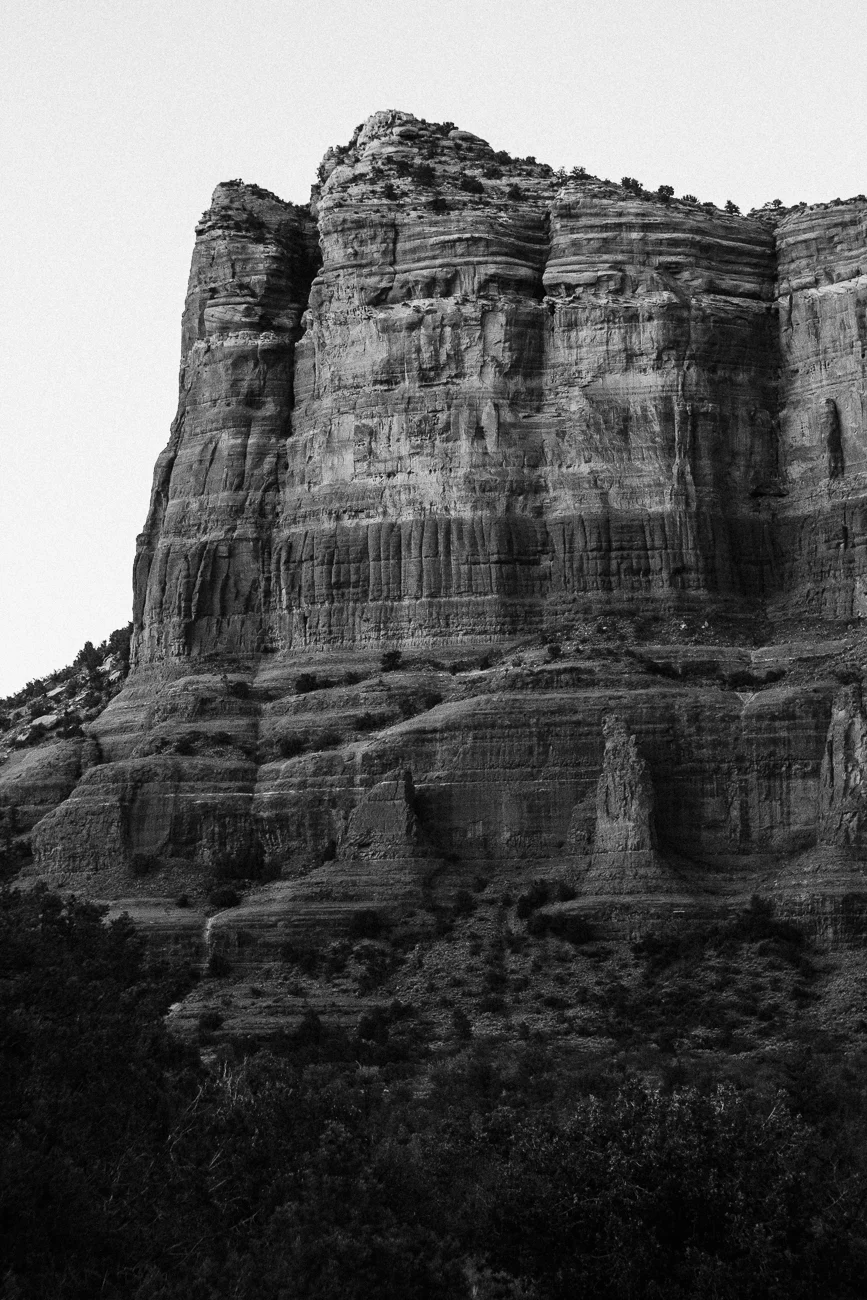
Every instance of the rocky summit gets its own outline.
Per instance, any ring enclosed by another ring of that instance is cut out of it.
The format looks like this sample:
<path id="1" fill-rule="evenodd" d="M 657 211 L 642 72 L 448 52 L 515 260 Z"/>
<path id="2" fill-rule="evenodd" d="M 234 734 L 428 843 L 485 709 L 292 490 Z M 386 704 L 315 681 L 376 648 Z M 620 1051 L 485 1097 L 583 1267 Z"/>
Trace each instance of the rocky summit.
<path id="1" fill-rule="evenodd" d="M 0 803 L 33 850 L 25 873 L 126 909 L 166 945 L 254 967 L 303 935 L 337 936 L 422 917 L 432 925 L 457 901 L 558 881 L 543 909 L 564 925 L 577 914 L 633 934 L 654 919 L 740 907 L 756 893 L 840 943 L 865 931 L 867 560 L 867 200 L 734 212 L 512 157 L 466 131 L 379 111 L 324 158 L 309 206 L 296 206 L 241 180 L 220 184 L 198 226 L 183 320 L 178 411 L 158 467 L 135 562 L 131 671 L 122 690 L 75 736 L 12 751 L 0 771 Z"/>

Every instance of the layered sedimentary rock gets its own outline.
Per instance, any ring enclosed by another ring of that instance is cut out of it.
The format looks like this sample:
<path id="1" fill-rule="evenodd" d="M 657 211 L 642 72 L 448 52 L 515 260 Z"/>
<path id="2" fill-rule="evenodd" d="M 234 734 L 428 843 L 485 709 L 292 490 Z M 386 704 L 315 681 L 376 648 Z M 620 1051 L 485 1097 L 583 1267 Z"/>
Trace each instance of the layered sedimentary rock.
<path id="1" fill-rule="evenodd" d="M 611 714 L 602 721 L 605 749 L 596 794 L 596 816 L 592 857 L 589 869 L 581 884 L 586 894 L 642 894 L 669 893 L 680 890 L 679 883 L 658 852 L 653 784 L 648 767 L 638 750 L 636 739 L 619 714 Z"/>
<path id="2" fill-rule="evenodd" d="M 821 772 L 818 838 L 820 843 L 864 849 L 867 832 L 867 724 L 860 686 L 850 684 L 836 696 L 833 704 Z"/>
<path id="3" fill-rule="evenodd" d="M 867 432 L 867 202 L 863 198 L 843 204 L 823 205 L 789 213 L 777 228 L 777 288 L 780 334 L 780 432 L 787 497 L 778 504 L 780 562 L 779 605 L 829 617 L 852 618 L 867 615 L 867 472 L 864 437 Z"/>
<path id="4" fill-rule="evenodd" d="M 198 230 L 184 319 L 179 412 L 160 462 L 135 568 L 134 670 L 124 690 L 91 728 L 106 761 L 70 778 L 71 794 L 39 820 L 32 835 L 39 871 L 111 896 L 158 896 L 227 874 L 250 882 L 245 926 L 276 944 L 286 927 L 397 898 L 407 905 L 483 879 L 519 883 L 528 873 L 572 879 L 584 899 L 695 895 L 740 899 L 757 889 L 800 890 L 780 864 L 814 864 L 861 847 L 862 705 L 839 682 L 860 679 L 866 654 L 859 631 L 832 623 L 867 614 L 867 480 L 864 476 L 867 202 L 741 216 L 507 158 L 471 134 L 392 112 L 376 114 L 324 160 L 309 209 L 237 182 L 219 186 Z M 797 614 L 815 621 L 777 639 L 774 621 Z M 400 670 L 381 672 L 383 648 L 403 648 Z M 227 913 L 209 926 L 213 938 L 242 925 Z"/>
<path id="5" fill-rule="evenodd" d="M 182 327 L 179 407 L 167 448 L 158 458 L 147 520 L 139 543 L 134 575 L 134 611 L 140 659 L 221 651 L 259 651 L 267 644 L 272 539 L 285 463 L 285 442 L 293 399 L 293 354 L 318 252 L 309 213 L 255 187 L 232 182 L 219 186 L 198 226 Z"/>
<path id="6" fill-rule="evenodd" d="M 298 329 L 312 269 L 306 215 L 248 186 L 220 186 L 199 228 L 183 329 L 181 401 L 170 444 L 159 465 L 136 571 L 138 662 L 178 653 L 503 634 L 573 613 L 590 598 L 609 604 L 692 592 L 730 597 L 763 593 L 770 557 L 766 520 L 753 494 L 773 490 L 778 478 L 773 237 L 765 225 L 693 206 L 652 204 L 590 179 L 565 184 L 536 164 L 498 166 L 488 145 L 463 131 L 442 131 L 395 112 L 372 117 L 340 155 L 328 158 L 314 206 L 323 258 Z"/>

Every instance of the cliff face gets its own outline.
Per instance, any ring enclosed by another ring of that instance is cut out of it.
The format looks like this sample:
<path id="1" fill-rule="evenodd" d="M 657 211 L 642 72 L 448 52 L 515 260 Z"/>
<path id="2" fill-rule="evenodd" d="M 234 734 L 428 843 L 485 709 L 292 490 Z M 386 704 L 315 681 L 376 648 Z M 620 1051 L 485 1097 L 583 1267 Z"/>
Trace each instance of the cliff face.
<path id="1" fill-rule="evenodd" d="M 136 570 L 138 662 L 175 654 L 504 634 L 586 610 L 588 599 L 607 606 L 695 593 L 733 599 L 763 594 L 771 555 L 766 518 L 753 493 L 772 490 L 778 479 L 773 235 L 762 225 L 693 207 L 630 199 L 617 187 L 583 179 L 564 184 L 535 164 L 500 166 L 488 145 L 463 131 L 442 132 L 399 113 L 380 113 L 371 118 L 339 157 L 330 157 L 315 205 L 322 260 L 298 335 L 312 264 L 304 215 L 249 187 L 220 186 L 198 232 L 184 324 L 180 407 L 170 444 L 160 461 Z"/>
<path id="2" fill-rule="evenodd" d="M 867 510 L 867 465 L 864 458 L 864 436 L 867 425 L 867 202 L 860 202 L 793 213 L 782 223 L 777 232 L 780 335 L 780 422 L 788 497 L 781 515 L 779 551 L 784 558 L 780 603 L 826 617 L 859 618 L 867 614 Z"/>
<path id="3" fill-rule="evenodd" d="M 859 846 L 863 710 L 838 685 L 862 675 L 862 631 L 833 622 L 867 613 L 865 426 L 867 204 L 860 202 L 752 219 L 630 193 L 613 184 L 506 158 L 469 133 L 379 112 L 324 161 L 309 211 L 237 182 L 219 186 L 198 230 L 184 320 L 179 411 L 158 471 L 136 562 L 134 674 L 92 729 L 103 755 L 32 833 L 39 871 L 110 896 L 158 897 L 228 876 L 253 882 L 246 922 L 260 936 L 376 900 L 418 905 L 480 878 L 513 882 L 548 872 L 569 879 L 581 899 L 638 909 L 651 899 L 723 901 L 768 888 L 809 907 L 833 874 L 837 891 L 862 888 L 846 864 Z M 402 647 L 402 668 L 381 672 L 384 647 Z"/>
<path id="4" fill-rule="evenodd" d="M 158 459 L 147 520 L 139 541 L 134 573 L 134 617 L 139 661 L 214 651 L 260 652 L 267 643 L 270 604 L 271 542 L 285 467 L 285 446 L 293 399 L 293 353 L 318 253 L 310 215 L 252 186 L 231 183 L 219 186 L 198 227 L 183 320 L 179 405 L 168 446 Z"/>

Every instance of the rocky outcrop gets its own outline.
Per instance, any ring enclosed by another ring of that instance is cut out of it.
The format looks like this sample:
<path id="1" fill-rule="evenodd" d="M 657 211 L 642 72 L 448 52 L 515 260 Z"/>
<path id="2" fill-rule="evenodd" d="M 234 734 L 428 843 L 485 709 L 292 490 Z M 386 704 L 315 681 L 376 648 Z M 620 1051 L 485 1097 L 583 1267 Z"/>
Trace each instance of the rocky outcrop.
<path id="1" fill-rule="evenodd" d="M 796 855 L 860 845 L 861 706 L 847 696 L 832 707 L 841 669 L 864 657 L 861 632 L 819 622 L 867 615 L 867 505 L 864 473 L 867 204 L 860 202 L 744 217 L 499 155 L 469 132 L 378 112 L 324 160 L 309 208 L 298 208 L 240 181 L 219 185 L 198 229 L 183 325 L 179 411 L 160 462 L 135 568 L 134 669 L 122 692 L 88 729 L 104 761 L 58 781 L 31 820 L 38 871 L 109 897 L 169 897 L 230 873 L 250 895 L 210 926 L 218 939 L 247 925 L 266 948 L 297 925 L 344 924 L 352 908 L 437 905 L 436 890 L 550 875 L 575 879 L 583 898 L 683 899 L 699 879 L 722 899 L 746 897 Z M 777 636 L 773 623 L 795 614 L 818 621 Z M 382 650 L 403 650 L 400 670 L 383 671 Z"/>
<path id="2" fill-rule="evenodd" d="M 134 575 L 134 618 L 137 662 L 179 655 L 260 651 L 267 646 L 272 534 L 285 466 L 285 440 L 293 398 L 293 353 L 318 252 L 310 214 L 254 186 L 233 182 L 218 186 L 197 230 L 182 327 L 179 405 L 168 445 L 157 461 L 147 521 L 139 539 Z"/>
<path id="3" fill-rule="evenodd" d="M 537 165 L 499 165 L 485 143 L 458 131 L 442 134 L 399 113 L 372 117 L 325 181 L 316 203 L 323 254 L 297 359 L 297 397 L 277 555 L 278 642 L 291 646 L 343 641 L 454 639 L 532 629 L 588 605 L 677 598 L 685 592 L 758 594 L 765 537 L 748 492 L 773 459 L 773 244 L 762 225 L 629 199 L 617 188 L 587 181 L 564 184 Z"/>
<path id="4" fill-rule="evenodd" d="M 778 512 L 778 551 L 781 561 L 779 606 L 828 617 L 851 618 L 867 614 L 867 552 L 864 533 L 867 516 L 867 480 L 863 450 L 867 421 L 867 200 L 861 199 L 797 210 L 784 217 L 777 229 L 777 289 L 780 331 L 780 432 L 787 495 Z"/>
<path id="5" fill-rule="evenodd" d="M 658 852 L 653 784 L 648 767 L 638 749 L 636 739 L 621 716 L 614 714 L 603 719 L 605 747 L 596 793 L 596 814 L 593 850 L 589 869 L 582 882 L 582 893 L 588 895 L 622 895 L 671 893 L 680 889 L 679 883 Z"/>
<path id="6" fill-rule="evenodd" d="M 638 751 L 635 737 L 628 730 L 622 716 L 608 715 L 603 721 L 604 750 L 603 763 L 596 794 L 596 824 L 594 842 L 594 857 L 637 853 L 653 856 L 657 847 L 653 788 L 648 768 Z"/>
<path id="7" fill-rule="evenodd" d="M 12 753 L 0 768 L 0 809 L 5 815 L 10 831 L 27 832 L 49 812 L 71 794 L 87 766 L 87 742 L 79 739 L 62 739 L 47 745 L 19 750 Z"/>
<path id="8" fill-rule="evenodd" d="M 166 656 L 318 645 L 494 636 L 544 624 L 584 606 L 709 595 L 760 596 L 771 554 L 766 522 L 750 494 L 776 481 L 779 454 L 775 416 L 774 244 L 765 225 L 692 206 L 648 202 L 590 178 L 564 181 L 536 163 L 504 162 L 479 138 L 391 112 L 373 115 L 344 150 L 327 157 L 314 205 L 323 263 L 311 286 L 310 216 L 247 185 L 220 186 L 199 228 L 183 328 L 181 398 L 171 441 L 159 464 L 136 570 L 137 657 L 140 663 Z"/>
<path id="9" fill-rule="evenodd" d="M 861 849 L 867 847 L 867 720 L 860 685 L 850 685 L 843 688 L 834 699 L 820 775 L 818 829 L 818 843 Z"/>
<path id="10" fill-rule="evenodd" d="M 856 442 L 864 424 L 864 204 L 794 212 L 776 225 L 690 204 L 656 201 L 582 175 L 566 179 L 528 160 L 508 160 L 473 135 L 386 111 L 367 120 L 346 147 L 326 156 L 310 212 L 238 182 L 220 186 L 198 229 L 183 327 L 180 404 L 169 446 L 161 457 L 136 567 L 136 654 L 140 663 L 188 654 L 503 636 L 601 607 L 774 597 L 784 571 L 822 612 L 852 612 L 854 561 L 841 577 L 826 572 L 824 531 L 838 529 L 849 546 L 851 503 L 827 496 L 861 464 Z"/>
<path id="11" fill-rule="evenodd" d="M 365 793 L 350 815 L 345 835 L 340 845 L 340 857 L 352 859 L 357 858 L 407 857 L 426 853 L 421 828 L 415 810 L 415 791 L 411 771 L 391 773 L 388 778 L 379 782 Z"/>

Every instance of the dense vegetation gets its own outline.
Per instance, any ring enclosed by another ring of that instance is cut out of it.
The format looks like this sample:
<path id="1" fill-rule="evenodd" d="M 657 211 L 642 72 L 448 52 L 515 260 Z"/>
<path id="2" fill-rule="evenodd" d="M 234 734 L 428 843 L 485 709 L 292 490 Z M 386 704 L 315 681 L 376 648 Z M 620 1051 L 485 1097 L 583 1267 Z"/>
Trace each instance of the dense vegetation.
<path id="1" fill-rule="evenodd" d="M 104 923 L 98 908 L 39 891 L 0 895 L 0 1047 L 2 1051 L 2 1274 L 9 1297 L 135 1297 L 139 1300 L 208 1300 L 212 1297 L 480 1297 L 490 1300 L 573 1297 L 851 1297 L 862 1294 L 867 1245 L 864 1221 L 866 1126 L 860 1087 L 841 1059 L 818 1064 L 807 1051 L 735 1081 L 711 1070 L 693 1078 L 652 1078 L 615 1060 L 591 1072 L 538 1038 L 500 1047 L 457 1034 L 451 1054 L 432 1055 L 422 1019 L 400 1003 L 363 1014 L 354 1035 L 331 1030 L 312 1013 L 268 1051 L 238 1046 L 206 1069 L 195 1050 L 171 1039 L 162 1017 L 185 980 L 152 965 L 127 922 Z M 643 956 L 650 975 L 755 937 L 792 963 L 806 963 L 802 937 L 754 907 L 736 932 L 712 930 L 677 943 L 651 942 Z"/>

